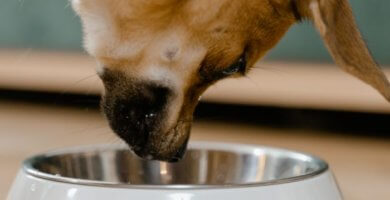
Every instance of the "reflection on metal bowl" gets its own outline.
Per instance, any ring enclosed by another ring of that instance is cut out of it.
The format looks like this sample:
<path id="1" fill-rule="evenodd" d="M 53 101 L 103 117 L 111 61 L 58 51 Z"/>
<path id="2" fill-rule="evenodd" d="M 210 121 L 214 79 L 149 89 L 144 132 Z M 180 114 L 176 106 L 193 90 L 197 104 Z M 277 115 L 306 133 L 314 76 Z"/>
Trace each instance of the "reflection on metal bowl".
<path id="1" fill-rule="evenodd" d="M 92 199 L 97 200 L 109 199 L 122 200 L 132 198 L 137 199 L 190 200 L 207 199 L 220 200 L 242 198 L 248 200 L 254 199 L 297 200 L 342 200 L 341 194 L 326 163 L 320 159 L 306 154 L 280 149 L 265 147 L 226 143 L 202 142 L 192 142 L 183 160 L 177 163 L 172 163 L 144 160 L 139 158 L 124 147 L 115 147 L 103 145 L 67 149 L 36 156 L 26 160 L 15 181 L 8 198 L 10 200 L 49 200 L 53 199 L 82 200 Z"/>

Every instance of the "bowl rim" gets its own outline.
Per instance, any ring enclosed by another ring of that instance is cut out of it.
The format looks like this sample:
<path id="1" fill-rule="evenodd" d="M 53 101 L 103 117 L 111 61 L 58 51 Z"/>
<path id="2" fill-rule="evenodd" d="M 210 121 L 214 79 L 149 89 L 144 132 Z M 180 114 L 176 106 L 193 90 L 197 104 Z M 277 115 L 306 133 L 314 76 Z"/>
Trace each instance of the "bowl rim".
<path id="1" fill-rule="evenodd" d="M 329 164 L 320 158 L 311 154 L 301 152 L 284 148 L 270 147 L 270 146 L 225 142 L 220 142 L 200 141 L 198 140 L 189 142 L 189 149 L 194 148 L 206 148 L 208 150 L 232 151 L 236 152 L 260 154 L 272 151 L 280 153 L 302 160 L 316 162 L 319 167 L 319 169 L 309 173 L 302 175 L 272 180 L 258 182 L 240 183 L 215 184 L 153 184 L 149 185 L 145 184 L 130 184 L 113 182 L 82 179 L 65 177 L 46 173 L 39 171 L 33 167 L 33 163 L 44 158 L 65 154 L 87 152 L 88 150 L 101 151 L 105 151 L 125 149 L 128 148 L 124 145 L 97 144 L 63 148 L 46 152 L 29 157 L 23 161 L 22 171 L 28 175 L 43 180 L 76 185 L 99 187 L 112 188 L 140 189 L 169 190 L 186 190 L 209 189 L 245 188 L 286 184 L 310 179 L 325 173 L 329 170 Z"/>

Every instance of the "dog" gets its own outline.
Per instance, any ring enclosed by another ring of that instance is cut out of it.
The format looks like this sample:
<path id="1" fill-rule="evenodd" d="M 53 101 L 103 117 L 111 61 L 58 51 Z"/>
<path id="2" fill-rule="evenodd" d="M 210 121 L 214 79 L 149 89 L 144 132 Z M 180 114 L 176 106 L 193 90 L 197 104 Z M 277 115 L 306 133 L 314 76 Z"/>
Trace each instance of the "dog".
<path id="1" fill-rule="evenodd" d="M 180 160 L 185 152 L 190 133 L 194 110 L 202 93 L 211 85 L 224 78 L 242 76 L 278 42 L 292 25 L 303 20 L 311 20 L 323 39 L 334 60 L 342 69 L 369 84 L 390 101 L 390 84 L 370 54 L 357 28 L 348 0 L 71 0 L 72 7 L 81 18 L 84 35 L 85 50 L 99 62 L 97 71 L 103 82 L 105 87 L 102 97 L 102 108 L 112 130 L 140 157 L 173 162 Z"/>

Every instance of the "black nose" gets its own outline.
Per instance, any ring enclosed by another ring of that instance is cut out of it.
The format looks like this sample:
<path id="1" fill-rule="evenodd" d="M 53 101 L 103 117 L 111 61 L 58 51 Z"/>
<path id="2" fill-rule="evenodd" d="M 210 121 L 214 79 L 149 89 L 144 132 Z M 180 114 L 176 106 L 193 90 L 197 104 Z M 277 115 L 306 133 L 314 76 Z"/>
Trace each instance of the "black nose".
<path id="1" fill-rule="evenodd" d="M 149 136 L 160 129 L 162 119 L 164 119 L 166 105 L 172 92 L 169 88 L 152 84 L 144 84 L 140 83 L 129 87 L 124 87 L 119 84 L 115 87 L 106 88 L 106 94 L 102 102 L 102 106 L 111 127 L 115 133 L 131 146 L 134 151 L 138 152 L 142 150 L 147 143 Z"/>

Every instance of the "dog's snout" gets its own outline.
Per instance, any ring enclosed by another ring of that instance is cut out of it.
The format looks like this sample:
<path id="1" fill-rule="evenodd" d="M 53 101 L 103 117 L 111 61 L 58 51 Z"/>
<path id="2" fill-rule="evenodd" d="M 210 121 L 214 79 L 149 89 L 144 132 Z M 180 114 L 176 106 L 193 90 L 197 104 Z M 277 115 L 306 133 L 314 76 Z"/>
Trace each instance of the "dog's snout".
<path id="1" fill-rule="evenodd" d="M 101 106 L 112 130 L 140 157 L 148 159 L 161 160 L 173 162 L 180 160 L 183 156 L 185 152 L 190 131 L 191 121 L 186 112 L 182 112 L 184 105 L 176 104 L 182 97 L 178 90 L 172 82 L 166 80 L 158 82 L 158 80 L 142 80 L 129 76 L 120 71 L 108 70 L 106 69 L 101 75 L 105 88 Z"/>
<path id="2" fill-rule="evenodd" d="M 169 162 L 177 162 L 181 160 L 183 158 L 187 148 L 189 138 L 187 138 L 183 144 L 179 147 L 177 151 L 168 161 Z"/>
<path id="3" fill-rule="evenodd" d="M 132 147 L 135 152 L 140 152 L 147 145 L 149 136 L 160 129 L 162 124 L 161 120 L 164 119 L 167 101 L 173 92 L 168 87 L 151 84 L 145 84 L 141 83 L 129 88 L 124 88 L 107 91 L 103 101 L 103 108 L 112 129 L 127 143 Z"/>

